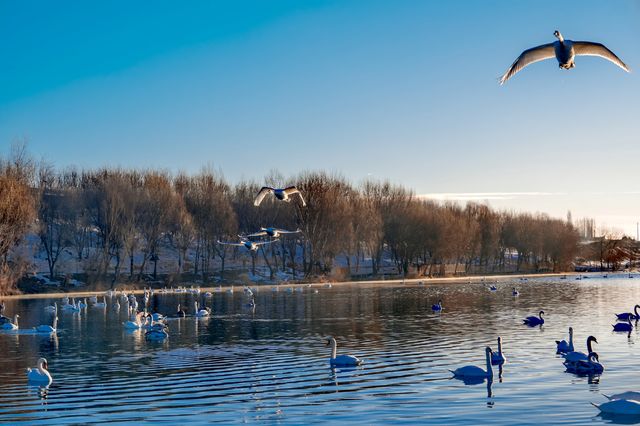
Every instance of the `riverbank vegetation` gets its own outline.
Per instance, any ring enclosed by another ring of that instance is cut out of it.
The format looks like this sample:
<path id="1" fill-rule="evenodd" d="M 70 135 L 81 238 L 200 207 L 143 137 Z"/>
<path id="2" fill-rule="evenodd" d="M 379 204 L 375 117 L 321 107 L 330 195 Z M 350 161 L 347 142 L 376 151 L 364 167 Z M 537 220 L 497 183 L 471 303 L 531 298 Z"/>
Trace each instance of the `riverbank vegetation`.
<path id="1" fill-rule="evenodd" d="M 115 168 L 80 170 L 72 167 L 59 170 L 46 163 L 37 164 L 26 154 L 24 147 L 16 146 L 8 159 L 0 162 L 0 244 L 2 291 L 6 292 L 18 276 L 26 271 L 36 272 L 29 256 L 45 258 L 48 278 L 52 280 L 80 272 L 86 281 L 104 281 L 112 286 L 124 281 L 136 283 L 170 276 L 173 280 L 198 279 L 204 283 L 239 277 L 236 270 L 243 269 L 246 276 L 256 277 L 263 270 L 264 279 L 298 279 L 339 275 L 344 279 L 395 274 L 401 276 L 423 276 L 531 272 L 558 272 L 570 269 L 580 249 L 578 234 L 570 222 L 540 214 L 496 211 L 483 204 L 440 203 L 420 198 L 409 189 L 388 182 L 368 181 L 355 185 L 341 176 L 320 171 L 305 171 L 288 179 L 273 171 L 263 182 L 247 181 L 230 184 L 219 172 L 206 168 L 194 175 L 181 173 L 174 175 L 162 170 L 134 170 Z M 269 225 L 302 232 L 287 235 L 255 252 L 219 244 L 218 241 L 239 241 L 238 236 L 256 231 Z M 254 196 L 263 184 L 280 187 L 294 183 L 302 192 L 307 202 L 306 208 L 295 200 L 288 204 L 268 197 L 258 208 L 253 205 Z M 29 235 L 37 244 L 32 244 L 32 252 L 18 249 Z"/>

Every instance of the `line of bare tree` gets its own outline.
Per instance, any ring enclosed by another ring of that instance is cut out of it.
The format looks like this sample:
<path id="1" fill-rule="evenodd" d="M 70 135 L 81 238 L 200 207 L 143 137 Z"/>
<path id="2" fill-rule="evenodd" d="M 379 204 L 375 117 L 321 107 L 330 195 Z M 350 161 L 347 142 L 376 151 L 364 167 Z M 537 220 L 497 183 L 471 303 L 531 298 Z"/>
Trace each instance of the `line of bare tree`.
<path id="1" fill-rule="evenodd" d="M 87 264 L 87 268 L 112 283 L 142 280 L 152 266 L 155 279 L 160 247 L 170 247 L 176 255 L 174 273 L 200 276 L 206 283 L 214 276 L 223 279 L 230 260 L 240 261 L 249 259 L 254 274 L 257 261 L 269 270 L 271 278 L 280 270 L 299 278 L 330 274 L 339 264 L 345 273 L 376 276 L 393 272 L 400 275 L 431 276 L 446 274 L 566 270 L 576 255 L 579 235 L 569 222 L 544 215 L 494 211 L 485 205 L 440 203 L 422 199 L 406 188 L 386 182 L 367 181 L 356 186 L 340 176 L 323 172 L 305 172 L 287 179 L 273 171 L 262 183 L 245 181 L 232 185 L 218 172 L 206 168 L 196 175 L 172 174 L 165 171 L 106 168 L 94 170 L 56 169 L 46 164 L 37 165 L 19 149 L 0 164 L 0 259 L 4 277 L 11 268 L 8 254 L 29 231 L 38 236 L 51 277 L 70 272 L 56 269 L 61 255 L 65 250 Z M 250 253 L 248 258 L 238 249 L 216 243 L 221 240 L 238 240 L 238 235 L 257 231 L 262 225 L 302 231 Z M 253 205 L 254 196 L 263 184 L 279 187 L 294 183 L 304 194 L 308 206 L 302 207 L 296 200 L 288 204 L 268 197 L 258 208 Z"/>

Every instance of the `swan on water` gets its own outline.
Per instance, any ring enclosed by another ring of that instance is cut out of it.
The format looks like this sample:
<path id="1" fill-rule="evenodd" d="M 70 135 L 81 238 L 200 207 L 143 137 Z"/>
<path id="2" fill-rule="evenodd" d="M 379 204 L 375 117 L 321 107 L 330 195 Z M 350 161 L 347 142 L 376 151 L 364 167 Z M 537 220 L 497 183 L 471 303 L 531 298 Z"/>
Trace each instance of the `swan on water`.
<path id="1" fill-rule="evenodd" d="M 567 353 L 572 352 L 574 351 L 573 336 L 573 328 L 569 326 L 569 342 L 568 342 L 564 340 L 560 341 L 556 341 L 557 347 L 557 353 Z"/>
<path id="2" fill-rule="evenodd" d="M 17 313 L 15 316 L 14 314 L 13 322 L 9 321 L 2 324 L 0 327 L 2 330 L 6 330 L 10 331 L 14 330 L 18 330 L 18 320 L 19 316 Z"/>
<path id="3" fill-rule="evenodd" d="M 35 328 L 35 330 L 39 333 L 56 333 L 57 331 L 57 325 L 58 319 L 57 315 L 56 315 L 53 320 L 52 325 L 40 325 Z"/>
<path id="4" fill-rule="evenodd" d="M 588 361 L 588 355 L 582 352 L 573 351 L 567 353 L 563 355 L 566 361 L 573 362 L 582 361 L 580 360 Z M 588 336 L 587 341 L 587 353 L 589 354 L 593 352 L 592 347 L 592 342 L 598 343 L 597 339 L 593 336 Z"/>
<path id="5" fill-rule="evenodd" d="M 542 316 L 545 312 L 541 310 L 536 318 L 536 316 L 529 316 L 523 320 L 523 323 L 532 326 L 540 325 L 544 324 L 544 320 Z"/>
<path id="6" fill-rule="evenodd" d="M 602 394 L 610 400 L 616 400 L 620 399 L 631 400 L 640 401 L 640 392 L 632 391 L 628 391 L 626 392 L 610 395 L 611 396 Z"/>
<path id="7" fill-rule="evenodd" d="M 497 340 L 498 348 L 498 352 L 491 352 L 491 362 L 493 365 L 497 365 L 502 364 L 506 361 L 506 357 L 504 355 L 502 351 L 502 341 L 501 337 L 498 337 Z"/>
<path id="8" fill-rule="evenodd" d="M 513 287 L 512 291 L 512 295 L 515 296 L 519 296 L 519 291 L 515 288 L 517 287 Z"/>
<path id="9" fill-rule="evenodd" d="M 169 336 L 166 330 L 158 328 L 153 328 L 145 333 L 145 338 L 149 340 L 163 340 L 167 338 Z"/>
<path id="10" fill-rule="evenodd" d="M 138 313 L 132 314 L 130 320 L 123 323 L 125 329 L 132 330 L 136 330 L 142 328 L 143 324 L 142 326 L 141 318 L 144 314 L 145 313 L 142 312 Z"/>
<path id="11" fill-rule="evenodd" d="M 106 299 L 103 295 L 102 302 L 98 302 L 94 303 L 93 307 L 96 308 L 105 308 L 106 306 Z"/>
<path id="12" fill-rule="evenodd" d="M 636 304 L 633 309 L 634 309 L 634 313 L 628 312 L 617 314 L 616 315 L 617 319 L 623 321 L 627 321 L 629 318 L 633 320 L 637 320 L 640 319 L 640 315 L 638 311 L 638 308 L 640 308 L 640 305 Z"/>
<path id="13" fill-rule="evenodd" d="M 552 43 L 549 43 L 525 50 L 514 62 L 498 81 L 502 85 L 513 76 L 527 66 L 533 63 L 547 59 L 556 58 L 560 68 L 568 70 L 575 67 L 575 56 L 597 56 L 605 59 L 611 62 L 627 72 L 631 71 L 625 63 L 603 44 L 585 41 L 579 41 L 565 40 L 561 33 L 556 30 L 553 34 L 558 40 Z"/>
<path id="14" fill-rule="evenodd" d="M 295 186 L 291 186 L 286 188 L 274 188 L 265 186 L 261 188 L 261 189 L 256 196 L 254 202 L 254 206 L 259 206 L 265 197 L 267 195 L 271 193 L 279 200 L 287 202 L 291 201 L 291 196 L 296 194 L 299 196 L 303 206 L 306 206 L 306 203 L 301 193 Z"/>
<path id="15" fill-rule="evenodd" d="M 194 308 L 195 316 L 198 317 L 202 318 L 203 317 L 208 317 L 210 314 L 210 308 L 204 307 L 206 308 L 200 309 L 198 307 L 198 301 L 194 302 Z"/>
<path id="16" fill-rule="evenodd" d="M 574 362 L 569 362 L 565 360 L 564 364 L 568 371 L 578 374 L 599 374 L 604 371 L 604 367 L 599 362 L 599 355 L 595 352 L 591 352 L 589 355 L 587 360 L 581 360 Z"/>
<path id="17" fill-rule="evenodd" d="M 326 340 L 326 345 L 331 347 L 331 357 L 329 360 L 330 366 L 356 366 L 361 365 L 363 361 L 356 357 L 351 355 L 337 355 L 337 343 L 334 337 L 327 337 Z"/>
<path id="18" fill-rule="evenodd" d="M 599 405 L 592 403 L 595 407 L 599 409 L 602 413 L 624 415 L 640 415 L 640 402 L 635 400 L 625 399 L 616 399 L 604 403 Z"/>
<path id="19" fill-rule="evenodd" d="M 185 311 L 181 309 L 181 304 L 178 304 L 177 309 L 177 311 L 176 316 L 179 317 L 184 318 L 186 316 Z"/>
<path id="20" fill-rule="evenodd" d="M 454 377 L 463 378 L 474 378 L 472 377 L 481 378 L 483 377 L 488 378 L 493 378 L 493 373 L 491 365 L 491 357 L 492 351 L 490 347 L 485 347 L 486 365 L 486 370 L 474 365 L 466 366 L 459 368 L 455 370 L 450 370 L 454 375 Z"/>
<path id="21" fill-rule="evenodd" d="M 50 385 L 53 381 L 52 377 L 48 371 L 48 364 L 46 358 L 40 358 L 37 362 L 37 368 L 33 369 L 27 367 L 27 378 L 29 382 L 33 383 Z"/>
<path id="22" fill-rule="evenodd" d="M 620 332 L 628 332 L 632 331 L 633 327 L 631 320 L 631 317 L 627 317 L 627 322 L 625 323 L 617 323 L 613 325 L 612 324 L 613 330 L 613 331 Z"/>
<path id="23" fill-rule="evenodd" d="M 442 302 L 440 299 L 437 304 L 433 304 L 432 306 L 432 310 L 435 311 L 441 311 L 443 309 Z"/>

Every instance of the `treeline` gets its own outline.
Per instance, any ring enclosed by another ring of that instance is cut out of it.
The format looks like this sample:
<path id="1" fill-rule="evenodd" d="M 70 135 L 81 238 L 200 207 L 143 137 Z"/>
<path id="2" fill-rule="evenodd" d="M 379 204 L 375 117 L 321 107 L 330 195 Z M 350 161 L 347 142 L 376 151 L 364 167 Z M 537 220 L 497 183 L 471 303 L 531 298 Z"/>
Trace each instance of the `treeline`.
<path id="1" fill-rule="evenodd" d="M 300 278 L 329 274 L 338 259 L 349 273 L 360 273 L 364 270 L 377 277 L 390 263 L 398 274 L 439 275 L 450 273 L 485 273 L 507 271 L 564 271 L 574 259 L 578 238 L 576 231 L 570 223 L 540 214 L 525 214 L 495 211 L 482 204 L 444 204 L 422 199 L 406 188 L 386 182 L 365 182 L 357 186 L 339 176 L 322 172 L 304 172 L 287 180 L 275 171 L 262 182 L 242 182 L 232 185 L 219 173 L 207 168 L 195 175 L 177 174 L 156 170 L 131 170 L 108 168 L 93 170 L 57 169 L 47 164 L 36 165 L 20 148 L 0 164 L 0 252 L 4 281 L 10 281 L 10 252 L 30 229 L 38 236 L 52 276 L 69 271 L 57 271 L 58 262 L 64 250 L 71 251 L 76 259 L 90 262 L 91 270 L 115 283 L 124 280 L 140 281 L 151 266 L 155 277 L 159 247 L 168 245 L 177 253 L 174 273 L 201 276 L 206 283 L 214 276 L 223 277 L 230 257 L 237 257 L 239 249 L 216 243 L 220 241 L 238 241 L 238 234 L 250 233 L 269 226 L 302 231 L 251 253 L 253 269 L 256 262 L 266 265 L 272 276 L 280 269 Z M 262 184 L 278 187 L 294 184 L 300 189 L 307 203 L 305 208 L 295 199 L 289 204 L 269 197 L 257 208 L 252 203 Z"/>

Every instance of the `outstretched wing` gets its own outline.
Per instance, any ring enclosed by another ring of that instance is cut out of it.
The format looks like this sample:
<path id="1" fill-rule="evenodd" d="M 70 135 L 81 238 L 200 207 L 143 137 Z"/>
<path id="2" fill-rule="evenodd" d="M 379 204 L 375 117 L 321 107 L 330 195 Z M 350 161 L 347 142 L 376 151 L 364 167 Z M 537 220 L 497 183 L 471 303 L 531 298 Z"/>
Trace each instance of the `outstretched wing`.
<path id="1" fill-rule="evenodd" d="M 218 244 L 226 245 L 237 246 L 241 247 L 245 245 L 242 243 L 235 243 L 227 242 L 217 241 Z"/>
<path id="2" fill-rule="evenodd" d="M 631 72 L 628 66 L 610 50 L 605 46 L 603 44 L 583 41 L 575 41 L 573 44 L 575 54 L 581 56 L 597 56 L 608 60 L 628 72 Z"/>
<path id="3" fill-rule="evenodd" d="M 277 229 L 277 232 L 281 234 L 292 234 L 301 232 L 301 230 L 299 229 L 295 231 L 291 231 L 282 229 Z"/>
<path id="4" fill-rule="evenodd" d="M 279 240 L 280 239 L 276 239 L 278 238 L 267 241 L 258 242 L 254 243 L 254 244 L 258 246 L 261 245 L 271 244 L 272 243 Z"/>
<path id="5" fill-rule="evenodd" d="M 258 232 L 246 235 L 246 237 L 250 238 L 253 237 L 259 237 L 263 236 L 268 235 L 266 231 L 260 231 Z"/>
<path id="6" fill-rule="evenodd" d="M 302 202 L 302 206 L 306 206 L 306 203 L 301 193 L 295 186 L 290 186 L 292 187 L 285 188 L 284 191 L 288 196 L 295 194 L 298 194 Z"/>
<path id="7" fill-rule="evenodd" d="M 555 51 L 553 42 L 548 44 L 542 45 L 524 51 L 521 54 L 499 80 L 500 85 L 503 85 L 506 81 L 525 67 L 536 62 L 555 57 Z"/>
<path id="8" fill-rule="evenodd" d="M 268 194 L 274 191 L 274 189 L 270 187 L 262 187 L 261 189 L 256 196 L 254 200 L 254 204 L 255 206 L 259 206 L 262 201 L 265 197 Z"/>

